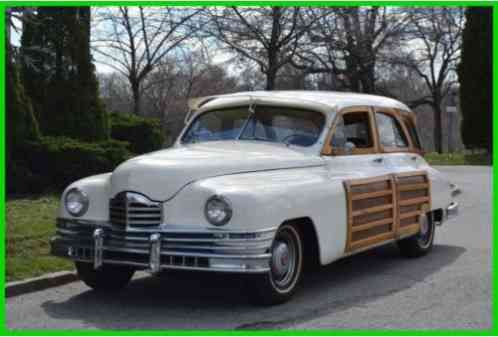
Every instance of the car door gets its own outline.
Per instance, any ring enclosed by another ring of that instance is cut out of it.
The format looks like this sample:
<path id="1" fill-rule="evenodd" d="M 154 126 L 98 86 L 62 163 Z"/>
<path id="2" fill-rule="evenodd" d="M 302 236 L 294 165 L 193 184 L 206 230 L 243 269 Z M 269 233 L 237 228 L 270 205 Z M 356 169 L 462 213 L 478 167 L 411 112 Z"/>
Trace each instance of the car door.
<path id="1" fill-rule="evenodd" d="M 391 173 L 413 171 L 417 166 L 417 156 L 411 150 L 413 147 L 404 124 L 399 118 L 399 112 L 393 109 L 379 108 L 375 108 L 374 111 L 377 135 L 379 144 L 379 155 L 383 161 L 387 171 Z"/>
<path id="2" fill-rule="evenodd" d="M 400 112 L 393 109 L 375 108 L 375 121 L 380 153 L 383 159 L 386 171 L 392 176 L 394 180 L 396 193 L 395 202 L 396 219 L 395 224 L 395 236 L 398 238 L 415 233 L 419 232 L 419 216 L 430 209 L 431 204 L 430 180 L 427 172 L 423 170 L 424 162 L 416 149 L 415 141 L 410 134 L 405 123 L 401 118 Z"/>
<path id="3" fill-rule="evenodd" d="M 345 253 L 350 253 L 394 238 L 395 228 L 395 209 L 394 182 L 385 166 L 382 155 L 379 150 L 375 127 L 374 112 L 371 107 L 358 106 L 342 110 L 337 114 L 323 150 L 323 158 L 327 161 L 330 176 L 333 184 L 341 180 L 346 203 L 346 217 L 347 235 L 345 247 Z"/>

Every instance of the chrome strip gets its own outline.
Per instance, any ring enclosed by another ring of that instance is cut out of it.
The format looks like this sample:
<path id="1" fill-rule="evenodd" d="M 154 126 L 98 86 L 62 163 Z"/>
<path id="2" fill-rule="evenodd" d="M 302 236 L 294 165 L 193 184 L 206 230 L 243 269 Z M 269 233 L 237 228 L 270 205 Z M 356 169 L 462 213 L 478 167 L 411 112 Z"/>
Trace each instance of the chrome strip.
<path id="1" fill-rule="evenodd" d="M 152 272 L 158 272 L 160 268 L 160 258 L 161 254 L 160 249 L 161 248 L 160 243 L 160 235 L 158 234 L 152 234 L 150 237 L 150 245 L 151 243 L 150 251 L 150 255 L 149 266 Z"/>
<path id="2" fill-rule="evenodd" d="M 56 235 L 51 242 L 53 254 L 75 260 L 90 262 L 97 268 L 108 263 L 129 265 L 151 270 L 156 272 L 162 269 L 177 269 L 231 272 L 268 272 L 270 255 L 269 251 L 277 227 L 253 231 L 233 231 L 214 229 L 179 229 L 175 226 L 164 228 L 131 229 L 117 228 L 107 223 L 99 223 L 83 222 L 76 220 L 58 219 Z"/>
<path id="3" fill-rule="evenodd" d="M 104 234 L 102 229 L 95 229 L 94 234 L 93 232 L 94 246 L 94 268 L 97 269 L 101 267 L 103 258 L 102 254 L 103 250 L 103 242 Z"/>

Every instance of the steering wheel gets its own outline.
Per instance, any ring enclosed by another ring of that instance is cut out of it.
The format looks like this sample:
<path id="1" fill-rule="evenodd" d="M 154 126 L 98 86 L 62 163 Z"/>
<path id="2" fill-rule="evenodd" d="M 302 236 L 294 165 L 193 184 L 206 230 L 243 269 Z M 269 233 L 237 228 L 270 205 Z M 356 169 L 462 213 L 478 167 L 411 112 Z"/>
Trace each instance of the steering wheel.
<path id="1" fill-rule="evenodd" d="M 302 137 L 307 139 L 312 138 L 305 135 L 301 134 L 300 134 L 294 133 L 296 134 L 292 134 L 288 135 L 282 139 L 282 142 L 288 145 L 292 143 L 287 140 L 291 138 Z M 306 146 L 305 144 L 304 146 Z"/>

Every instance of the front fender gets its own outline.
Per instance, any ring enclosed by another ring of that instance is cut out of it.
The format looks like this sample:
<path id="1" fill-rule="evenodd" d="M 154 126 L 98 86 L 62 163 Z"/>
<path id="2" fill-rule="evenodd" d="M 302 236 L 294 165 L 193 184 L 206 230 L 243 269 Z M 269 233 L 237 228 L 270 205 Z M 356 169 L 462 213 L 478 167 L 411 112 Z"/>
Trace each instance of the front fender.
<path id="1" fill-rule="evenodd" d="M 84 178 L 74 182 L 67 187 L 64 191 L 59 202 L 58 215 L 59 218 L 71 218 L 83 220 L 103 222 L 108 220 L 109 211 L 110 187 L 109 182 L 111 173 L 105 173 Z M 65 196 L 68 191 L 75 187 L 77 187 L 87 194 L 89 198 L 89 207 L 87 213 L 80 217 L 75 217 L 68 213 L 65 208 L 64 203 Z"/>
<path id="2" fill-rule="evenodd" d="M 325 264 L 341 256 L 344 251 L 346 239 L 346 204 L 342 182 L 340 178 L 331 178 L 324 167 L 278 170 L 230 175 L 206 179 L 192 183 L 184 187 L 175 197 L 164 204 L 165 223 L 169 224 L 198 227 L 215 228 L 205 220 L 204 211 L 204 206 L 207 199 L 213 195 L 221 195 L 229 200 L 233 208 L 233 216 L 229 223 L 221 228 L 228 230 L 241 230 L 248 231 L 259 230 L 278 226 L 286 220 L 304 217 L 309 217 L 313 222 L 318 239 L 321 262 Z"/>

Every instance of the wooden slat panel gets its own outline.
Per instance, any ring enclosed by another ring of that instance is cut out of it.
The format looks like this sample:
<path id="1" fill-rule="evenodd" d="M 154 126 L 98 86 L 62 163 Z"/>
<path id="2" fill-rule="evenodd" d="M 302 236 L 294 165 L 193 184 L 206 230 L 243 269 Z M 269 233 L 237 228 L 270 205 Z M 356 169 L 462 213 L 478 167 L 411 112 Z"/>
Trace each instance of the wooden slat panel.
<path id="1" fill-rule="evenodd" d="M 352 212 L 352 216 L 355 217 L 362 215 L 380 212 L 386 210 L 391 209 L 393 208 L 393 204 L 386 204 L 388 205 L 384 205 L 367 208 L 360 210 Z"/>
<path id="2" fill-rule="evenodd" d="M 346 250 L 351 251 L 357 246 L 356 242 L 369 242 L 368 239 L 373 238 L 381 238 L 387 233 L 392 238 L 394 235 L 393 228 L 396 214 L 394 200 L 394 181 L 391 175 L 370 178 L 365 178 L 350 180 L 344 182 L 347 197 L 348 217 L 347 239 Z"/>
<path id="3" fill-rule="evenodd" d="M 351 244 L 351 250 L 353 250 L 377 244 L 384 241 L 392 239 L 394 236 L 392 232 L 387 232 L 389 233 L 386 233 L 375 236 L 361 240 L 355 242 Z"/>
<path id="4" fill-rule="evenodd" d="M 422 212 L 421 210 L 417 210 L 417 211 L 402 213 L 400 213 L 399 217 L 399 221 L 400 220 L 412 217 L 419 216 Z"/>
<path id="5" fill-rule="evenodd" d="M 407 235 L 414 234 L 418 233 L 420 229 L 420 224 L 418 223 L 409 225 L 401 227 L 400 227 L 399 231 L 397 235 L 399 236 L 403 236 Z"/>
<path id="6" fill-rule="evenodd" d="M 410 184 L 402 185 L 398 186 L 398 190 L 401 191 L 407 191 L 420 190 L 424 190 L 428 188 L 428 184 L 426 183 L 420 183 L 416 184 Z"/>
<path id="7" fill-rule="evenodd" d="M 428 203 L 430 199 L 429 197 L 419 197 L 421 198 L 410 199 L 398 201 L 399 205 L 402 206 L 407 206 L 415 204 Z"/>
<path id="8" fill-rule="evenodd" d="M 379 226 L 393 223 L 393 220 L 389 218 L 388 219 L 384 219 L 360 225 L 353 225 L 352 228 L 352 232 L 356 232 L 366 230 L 375 227 Z"/>
<path id="9" fill-rule="evenodd" d="M 372 192 L 364 193 L 353 195 L 352 198 L 353 201 L 360 200 L 368 199 L 373 198 L 392 195 L 392 190 L 382 190 L 384 191 Z"/>
<path id="10" fill-rule="evenodd" d="M 418 220 L 418 216 L 430 208 L 431 201 L 430 188 L 430 179 L 425 171 L 415 171 L 370 178 L 366 178 L 344 181 L 347 199 L 347 217 L 348 225 L 346 250 L 351 251 L 377 244 L 390 239 L 397 237 L 415 234 L 421 229 Z"/>

